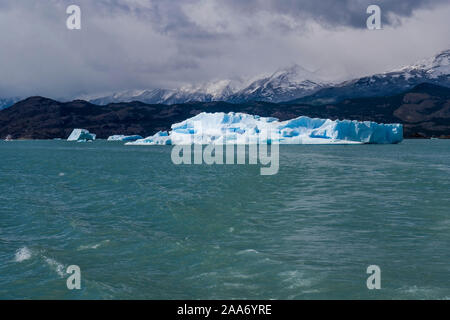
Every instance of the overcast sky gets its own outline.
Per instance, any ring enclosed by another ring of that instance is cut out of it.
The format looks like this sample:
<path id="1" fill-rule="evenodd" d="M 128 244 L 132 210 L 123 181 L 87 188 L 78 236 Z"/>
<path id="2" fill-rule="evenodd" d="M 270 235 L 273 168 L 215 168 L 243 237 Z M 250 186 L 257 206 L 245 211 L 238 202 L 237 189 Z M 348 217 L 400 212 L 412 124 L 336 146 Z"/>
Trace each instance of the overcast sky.
<path id="1" fill-rule="evenodd" d="M 199 83 L 222 79 L 239 79 L 269 73 L 296 63 L 330 80 L 345 79 L 384 71 L 428 57 L 450 47 L 449 37 L 450 25 L 450 2 L 445 0 L 207 0 L 27 0 L 0 0 L 0 97 L 39 95 L 57 98 L 130 89 L 155 88 L 172 88 L 191 83 Z M 382 10 L 383 30 L 367 30 L 366 25 L 368 4 L 378 4 Z M 66 26 L 66 7 L 71 4 L 80 5 L 82 13 L 82 30 L 68 30 Z"/>

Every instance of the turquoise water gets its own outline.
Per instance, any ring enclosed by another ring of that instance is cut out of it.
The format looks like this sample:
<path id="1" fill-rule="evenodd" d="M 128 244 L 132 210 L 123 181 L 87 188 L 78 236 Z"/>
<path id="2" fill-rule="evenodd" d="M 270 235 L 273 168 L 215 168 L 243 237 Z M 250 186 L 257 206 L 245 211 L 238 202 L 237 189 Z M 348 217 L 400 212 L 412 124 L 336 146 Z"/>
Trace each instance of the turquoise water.
<path id="1" fill-rule="evenodd" d="M 450 141 L 434 140 L 408 140 L 398 145 L 315 146 L 280 146 L 280 172 L 273 176 L 260 176 L 259 166 L 243 165 L 173 165 L 170 158 L 171 147 L 136 147 L 102 141 L 84 144 L 61 141 L 32 141 L 0 142 L 0 298 L 125 299 L 450 299 Z M 66 267 L 77 264 L 81 269 L 81 290 L 68 291 Z M 381 267 L 381 290 L 368 290 L 366 269 L 370 264 Z"/>

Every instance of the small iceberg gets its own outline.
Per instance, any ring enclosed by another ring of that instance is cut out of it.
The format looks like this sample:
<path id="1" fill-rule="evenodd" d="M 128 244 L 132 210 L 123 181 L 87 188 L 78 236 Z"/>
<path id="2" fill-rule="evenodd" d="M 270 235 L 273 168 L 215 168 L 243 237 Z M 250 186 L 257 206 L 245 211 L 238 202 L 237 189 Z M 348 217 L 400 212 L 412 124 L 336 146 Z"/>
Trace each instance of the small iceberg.
<path id="1" fill-rule="evenodd" d="M 171 126 L 171 132 L 159 132 L 152 136 L 127 143 L 127 145 L 156 145 L 223 144 L 391 144 L 400 143 L 403 139 L 403 126 L 399 124 L 383 124 L 367 121 L 335 120 L 311 118 L 303 116 L 290 120 L 280 122 L 277 118 L 230 112 L 231 113 L 201 113 L 196 116 Z"/>
<path id="2" fill-rule="evenodd" d="M 108 137 L 107 141 L 115 141 L 132 142 L 141 139 L 143 139 L 143 137 L 139 135 L 133 135 L 129 136 L 123 135 L 115 135 Z"/>
<path id="3" fill-rule="evenodd" d="M 166 131 L 159 131 L 159 132 L 152 136 L 142 139 L 137 140 L 133 142 L 129 142 L 125 144 L 127 145 L 170 145 L 172 144 L 171 139 L 168 132 Z"/>
<path id="4" fill-rule="evenodd" d="M 82 142 L 93 141 L 96 139 L 96 135 L 89 132 L 88 130 L 84 129 L 74 129 L 68 138 L 67 141 L 75 141 Z"/>

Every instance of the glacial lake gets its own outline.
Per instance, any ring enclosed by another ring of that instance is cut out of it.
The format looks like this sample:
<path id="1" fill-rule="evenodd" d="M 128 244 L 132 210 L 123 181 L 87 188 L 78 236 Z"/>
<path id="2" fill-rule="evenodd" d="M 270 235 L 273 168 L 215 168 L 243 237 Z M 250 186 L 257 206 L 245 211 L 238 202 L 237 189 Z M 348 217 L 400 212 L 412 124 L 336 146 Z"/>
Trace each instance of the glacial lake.
<path id="1" fill-rule="evenodd" d="M 119 142 L 72 143 L 64 141 L 26 141 L 0 142 L 0 299 L 261 299 L 450 299 L 450 140 L 406 140 L 397 145 L 280 146 L 280 163 L 278 175 L 262 176 L 258 165 L 173 165 L 170 146 L 125 146 Z M 71 265 L 78 265 L 81 271 L 81 290 L 68 290 L 66 269 Z M 379 266 L 381 273 L 381 290 L 369 290 L 366 284 L 369 265 Z"/>

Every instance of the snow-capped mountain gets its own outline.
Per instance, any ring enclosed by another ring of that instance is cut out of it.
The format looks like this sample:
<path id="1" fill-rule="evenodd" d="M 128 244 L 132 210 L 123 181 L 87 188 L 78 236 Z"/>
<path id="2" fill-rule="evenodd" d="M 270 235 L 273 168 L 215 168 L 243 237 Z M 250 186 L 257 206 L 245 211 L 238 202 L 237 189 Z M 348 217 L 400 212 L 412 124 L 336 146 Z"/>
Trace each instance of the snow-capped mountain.
<path id="1" fill-rule="evenodd" d="M 286 101 L 312 94 L 322 88 L 326 87 L 326 83 L 313 73 L 305 69 L 298 65 L 295 65 L 289 68 L 280 70 L 269 76 L 255 81 L 245 88 L 232 95 L 228 100 L 236 103 L 250 101 L 254 101 L 279 102 Z"/>
<path id="2" fill-rule="evenodd" d="M 450 50 L 446 50 L 433 57 L 417 63 L 387 72 L 364 77 L 344 82 L 321 90 L 310 96 L 294 100 L 293 103 L 311 103 L 315 104 L 334 103 L 343 100 L 341 99 L 364 97 L 394 95 L 405 91 L 421 83 L 430 83 L 442 86 L 450 87 Z"/>
<path id="3" fill-rule="evenodd" d="M 394 70 L 390 73 L 397 73 L 402 74 L 406 77 L 411 78 L 418 77 L 426 77 L 430 79 L 437 79 L 442 76 L 447 76 L 447 80 L 450 73 L 450 49 L 444 51 L 440 53 L 434 57 L 427 59 L 421 61 L 415 64 L 410 66 L 406 66 L 396 70 Z"/>
<path id="4" fill-rule="evenodd" d="M 363 77 L 343 82 L 339 84 L 330 84 L 322 80 L 315 74 L 297 65 L 284 69 L 279 70 L 271 75 L 257 78 L 253 81 L 245 82 L 233 82 L 226 80 L 219 81 L 197 86 L 188 86 L 177 89 L 160 89 L 122 92 L 88 99 L 92 103 L 104 105 L 108 103 L 138 101 L 155 104 L 170 104 L 194 102 L 224 101 L 234 103 L 244 103 L 250 101 L 263 101 L 276 103 L 289 101 L 296 103 L 316 104 L 333 103 L 349 98 L 393 95 L 407 90 L 421 83 L 431 83 L 450 87 L 450 50 L 446 50 L 433 57 L 414 64 L 387 72 Z"/>
<path id="5" fill-rule="evenodd" d="M 151 104 L 178 104 L 190 102 L 201 102 L 222 101 L 234 103 L 243 103 L 251 101 L 263 101 L 276 103 L 283 102 L 311 104 L 335 103 L 350 98 L 394 95 L 405 91 L 421 83 L 430 83 L 450 87 L 450 50 L 446 50 L 431 58 L 417 63 L 387 72 L 363 77 L 336 84 L 328 83 L 322 80 L 315 74 L 297 65 L 282 69 L 270 75 L 261 76 L 249 81 L 241 80 L 223 80 L 197 85 L 189 85 L 176 89 L 129 90 L 115 93 L 91 96 L 82 96 L 77 98 L 96 104 L 103 105 L 111 103 L 139 101 Z M 16 98 L 0 99 L 0 110 L 10 106 L 21 99 Z"/>
<path id="6" fill-rule="evenodd" d="M 92 97 L 81 97 L 91 102 L 103 105 L 108 103 L 121 102 L 139 101 L 152 104 L 171 104 L 193 102 L 228 101 L 226 102 L 240 103 L 250 101 L 259 101 L 278 102 L 290 100 L 305 96 L 325 87 L 325 83 L 321 80 L 313 73 L 297 65 L 292 66 L 292 67 L 280 70 L 269 76 L 262 77 L 249 83 L 242 81 L 237 81 L 223 80 L 196 86 L 187 86 L 176 89 L 131 90 L 102 96 Z"/>
<path id="7" fill-rule="evenodd" d="M 203 102 L 227 100 L 230 95 L 235 91 L 231 82 L 227 80 L 224 80 L 197 86 L 185 86 L 178 89 L 162 89 L 140 90 L 130 90 L 108 95 L 89 97 L 80 97 L 95 104 L 104 105 L 110 103 L 125 102 L 138 101 L 151 104 L 167 104 L 184 103 L 196 101 Z"/>

